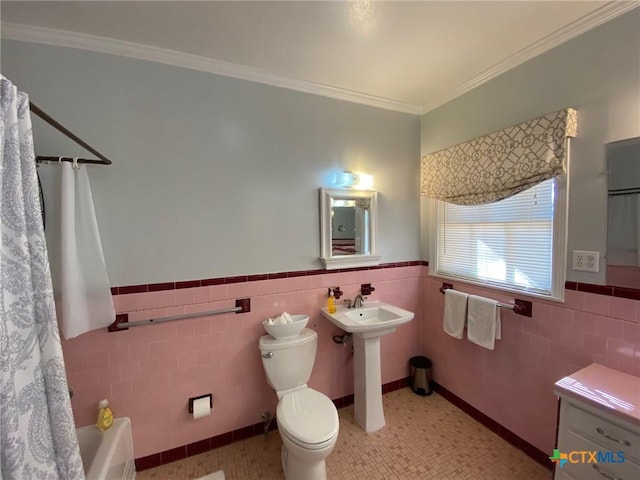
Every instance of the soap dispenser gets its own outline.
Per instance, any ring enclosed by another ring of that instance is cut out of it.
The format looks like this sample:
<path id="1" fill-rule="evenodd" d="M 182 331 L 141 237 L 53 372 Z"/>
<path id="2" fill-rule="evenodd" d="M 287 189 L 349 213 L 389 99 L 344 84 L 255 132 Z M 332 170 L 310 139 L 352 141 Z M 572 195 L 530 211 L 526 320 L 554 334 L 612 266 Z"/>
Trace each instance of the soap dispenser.
<path id="1" fill-rule="evenodd" d="M 327 302 L 327 307 L 328 313 L 332 314 L 336 312 L 335 296 L 334 293 L 333 289 L 329 289 L 329 294 Z"/>
<path id="2" fill-rule="evenodd" d="M 114 418 L 113 417 L 113 413 L 109 407 L 109 402 L 105 399 L 99 402 L 99 410 L 98 417 L 96 425 L 101 431 L 105 431 L 112 426 Z"/>

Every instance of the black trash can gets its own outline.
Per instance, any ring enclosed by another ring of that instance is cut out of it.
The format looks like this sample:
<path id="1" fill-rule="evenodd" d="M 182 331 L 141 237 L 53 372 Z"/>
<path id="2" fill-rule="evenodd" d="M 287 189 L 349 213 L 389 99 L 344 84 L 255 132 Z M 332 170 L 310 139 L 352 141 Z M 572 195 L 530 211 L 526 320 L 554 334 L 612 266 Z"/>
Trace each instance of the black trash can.
<path id="1" fill-rule="evenodd" d="M 423 396 L 427 396 L 432 394 L 431 381 L 432 383 L 432 362 L 427 358 L 423 356 L 418 356 L 410 358 L 410 367 L 411 389 L 417 394 Z"/>

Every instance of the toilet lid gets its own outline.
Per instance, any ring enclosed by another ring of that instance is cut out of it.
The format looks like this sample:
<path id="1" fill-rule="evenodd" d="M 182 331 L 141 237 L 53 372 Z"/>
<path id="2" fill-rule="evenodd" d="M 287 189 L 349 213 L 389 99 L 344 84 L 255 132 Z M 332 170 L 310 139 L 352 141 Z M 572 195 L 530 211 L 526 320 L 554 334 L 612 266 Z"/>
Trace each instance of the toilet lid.
<path id="1" fill-rule="evenodd" d="M 305 388 L 287 394 L 280 399 L 277 408 L 277 419 L 279 428 L 283 429 L 293 441 L 297 440 L 302 443 L 310 445 L 322 443 L 336 436 L 339 429 L 338 413 L 334 404 L 326 395 L 309 388 Z"/>

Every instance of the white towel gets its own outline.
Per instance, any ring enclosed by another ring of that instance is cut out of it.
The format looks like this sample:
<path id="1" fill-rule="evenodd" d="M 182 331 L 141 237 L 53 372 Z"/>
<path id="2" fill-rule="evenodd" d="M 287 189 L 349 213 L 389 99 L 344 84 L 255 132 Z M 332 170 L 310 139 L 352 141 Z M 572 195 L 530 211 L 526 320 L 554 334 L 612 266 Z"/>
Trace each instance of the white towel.
<path id="1" fill-rule="evenodd" d="M 443 330 L 448 334 L 455 338 L 462 339 L 467 313 L 467 304 L 468 294 L 451 289 L 445 289 L 445 301 L 443 321 Z"/>
<path id="2" fill-rule="evenodd" d="M 499 311 L 497 301 L 474 295 L 470 295 L 468 301 L 467 326 L 467 336 L 468 340 L 490 350 L 494 349 L 495 340 L 501 338 L 501 324 Z"/>
<path id="3" fill-rule="evenodd" d="M 271 318 L 269 318 L 267 323 L 270 324 L 282 324 L 293 323 L 294 321 L 290 314 L 288 312 L 284 312 L 284 313 L 277 317 Z"/>

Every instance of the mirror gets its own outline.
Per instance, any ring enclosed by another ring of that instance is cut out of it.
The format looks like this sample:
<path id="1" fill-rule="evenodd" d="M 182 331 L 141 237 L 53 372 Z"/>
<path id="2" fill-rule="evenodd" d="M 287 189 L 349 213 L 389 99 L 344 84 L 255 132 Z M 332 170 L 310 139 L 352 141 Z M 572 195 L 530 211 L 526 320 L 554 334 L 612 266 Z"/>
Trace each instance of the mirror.
<path id="1" fill-rule="evenodd" d="M 320 188 L 321 253 L 320 258 L 325 268 L 329 270 L 334 269 L 378 265 L 380 261 L 380 257 L 377 252 L 377 192 L 369 190 L 356 190 L 326 189 Z"/>
<path id="2" fill-rule="evenodd" d="M 607 265 L 606 280 L 608 285 L 640 289 L 640 136 L 607 144 L 606 149 L 608 177 L 608 196 Z"/>

